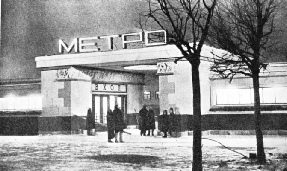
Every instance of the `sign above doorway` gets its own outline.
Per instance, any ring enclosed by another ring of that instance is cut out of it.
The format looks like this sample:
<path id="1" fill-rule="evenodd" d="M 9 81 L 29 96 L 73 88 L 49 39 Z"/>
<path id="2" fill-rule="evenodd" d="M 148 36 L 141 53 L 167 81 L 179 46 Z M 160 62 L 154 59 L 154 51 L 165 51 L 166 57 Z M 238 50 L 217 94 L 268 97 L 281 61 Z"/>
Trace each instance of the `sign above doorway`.
<path id="1" fill-rule="evenodd" d="M 101 92 L 118 92 L 122 93 L 126 92 L 126 85 L 110 84 L 92 84 L 92 91 Z"/>

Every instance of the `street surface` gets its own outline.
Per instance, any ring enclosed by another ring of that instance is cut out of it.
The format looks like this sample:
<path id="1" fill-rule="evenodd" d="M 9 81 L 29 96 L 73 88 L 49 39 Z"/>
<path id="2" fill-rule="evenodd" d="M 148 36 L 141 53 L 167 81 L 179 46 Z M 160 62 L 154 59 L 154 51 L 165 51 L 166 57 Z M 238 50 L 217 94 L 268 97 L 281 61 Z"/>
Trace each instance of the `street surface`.
<path id="1" fill-rule="evenodd" d="M 159 136 L 152 137 L 140 135 L 138 130 L 125 130 L 132 133 L 132 135 L 124 134 L 124 139 L 125 143 L 107 143 L 107 132 L 98 132 L 95 136 L 77 135 L 12 136 L 0 136 L 0 170 L 71 170 L 115 170 L 119 171 L 124 170 L 191 170 L 192 166 L 192 136 L 176 138 L 163 138 Z M 242 155 L 227 149 L 218 143 L 207 139 L 202 139 L 203 161 L 204 170 L 284 170 L 287 166 L 287 136 L 266 136 L 264 139 L 265 150 L 267 158 L 267 164 L 263 166 L 258 165 L 252 160 L 248 159 L 244 159 Z M 228 147 L 249 157 L 249 153 L 256 153 L 256 141 L 255 136 L 215 135 L 203 136 L 218 141 Z"/>

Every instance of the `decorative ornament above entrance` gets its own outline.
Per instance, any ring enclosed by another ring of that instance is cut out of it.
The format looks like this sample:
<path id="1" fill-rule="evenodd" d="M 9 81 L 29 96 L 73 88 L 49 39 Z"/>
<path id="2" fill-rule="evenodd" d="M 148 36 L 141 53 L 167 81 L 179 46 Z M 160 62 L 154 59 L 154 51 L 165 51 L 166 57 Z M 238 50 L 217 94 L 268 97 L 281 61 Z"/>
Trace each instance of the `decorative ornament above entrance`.
<path id="1" fill-rule="evenodd" d="M 85 80 L 95 82 L 115 83 L 136 84 L 144 84 L 144 75 L 142 74 L 130 73 L 117 71 L 101 70 L 95 70 L 79 68 L 71 67 L 69 68 L 61 69 L 57 70 L 57 78 L 59 81 L 64 80 Z"/>
<path id="2" fill-rule="evenodd" d="M 157 74 L 160 75 L 170 75 L 174 74 L 174 62 L 159 62 L 161 63 L 157 63 Z"/>

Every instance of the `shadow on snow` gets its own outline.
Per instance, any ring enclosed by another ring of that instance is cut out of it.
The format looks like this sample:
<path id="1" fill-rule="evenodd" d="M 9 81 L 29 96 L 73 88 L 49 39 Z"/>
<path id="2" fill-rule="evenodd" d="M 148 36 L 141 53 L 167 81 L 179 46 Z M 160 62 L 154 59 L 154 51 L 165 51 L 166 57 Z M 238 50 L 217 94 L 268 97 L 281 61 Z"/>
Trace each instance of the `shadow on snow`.
<path id="1" fill-rule="evenodd" d="M 154 162 L 158 160 L 160 160 L 160 158 L 156 156 L 139 155 L 129 154 L 106 154 L 108 155 L 103 155 L 93 156 L 89 157 L 89 159 L 101 161 L 113 162 L 124 163 L 141 164 L 149 163 Z"/>

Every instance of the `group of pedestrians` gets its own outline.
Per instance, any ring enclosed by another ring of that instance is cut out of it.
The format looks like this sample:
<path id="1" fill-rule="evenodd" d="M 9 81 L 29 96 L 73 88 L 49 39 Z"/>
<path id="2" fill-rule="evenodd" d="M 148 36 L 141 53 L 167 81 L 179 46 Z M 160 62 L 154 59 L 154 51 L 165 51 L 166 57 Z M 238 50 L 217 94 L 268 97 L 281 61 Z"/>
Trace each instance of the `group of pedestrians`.
<path id="1" fill-rule="evenodd" d="M 147 136 L 151 136 L 150 135 L 154 136 L 155 122 L 155 114 L 151 106 L 147 107 L 146 105 L 143 105 L 143 107 L 139 112 L 138 125 L 139 123 L 140 135 L 145 137 L 147 132 Z M 161 122 L 162 120 L 159 130 L 164 133 L 163 138 L 167 138 L 167 134 L 171 135 L 172 137 L 175 132 L 176 134 L 176 129 L 177 125 L 175 114 L 173 108 L 170 108 L 169 111 L 169 116 L 167 110 L 163 110 L 163 114 L 161 117 Z"/>
<path id="2" fill-rule="evenodd" d="M 115 142 L 123 142 L 123 131 L 126 127 L 126 125 L 124 121 L 124 114 L 122 110 L 120 109 L 119 109 L 118 105 L 115 105 L 115 107 L 113 111 L 110 109 L 108 109 L 107 114 L 107 120 L 108 138 L 108 142 L 113 143 L 112 139 L 115 138 Z"/>
<path id="3" fill-rule="evenodd" d="M 169 111 L 169 116 L 167 110 L 163 110 L 162 121 L 160 129 L 162 133 L 163 131 L 163 138 L 167 138 L 167 134 L 168 132 L 171 137 L 176 130 L 176 123 L 175 116 L 173 108 L 170 108 Z"/>
<path id="4" fill-rule="evenodd" d="M 140 135 L 145 137 L 147 132 L 147 136 L 154 136 L 155 122 L 155 114 L 151 106 L 147 107 L 146 105 L 143 105 L 143 107 L 139 112 L 138 125 L 139 123 Z"/>
<path id="5" fill-rule="evenodd" d="M 119 105 L 115 105 L 114 110 L 108 109 L 107 114 L 107 120 L 108 138 L 108 142 L 113 143 L 112 139 L 115 138 L 115 142 L 123 142 L 123 137 L 124 129 L 127 127 L 124 120 L 124 112 L 117 106 Z M 154 136 L 155 124 L 155 114 L 151 106 L 148 107 L 144 104 L 142 108 L 139 112 L 138 122 L 141 136 Z M 169 116 L 167 110 L 163 110 L 163 114 L 161 117 L 161 123 L 159 129 L 159 130 L 164 133 L 163 138 L 167 138 L 167 134 L 168 132 L 171 137 L 176 130 L 176 123 L 175 116 L 173 108 L 169 108 Z M 90 135 L 91 134 L 90 130 L 95 127 L 94 118 L 90 108 L 88 111 L 87 117 L 87 121 L 88 135 Z"/>

